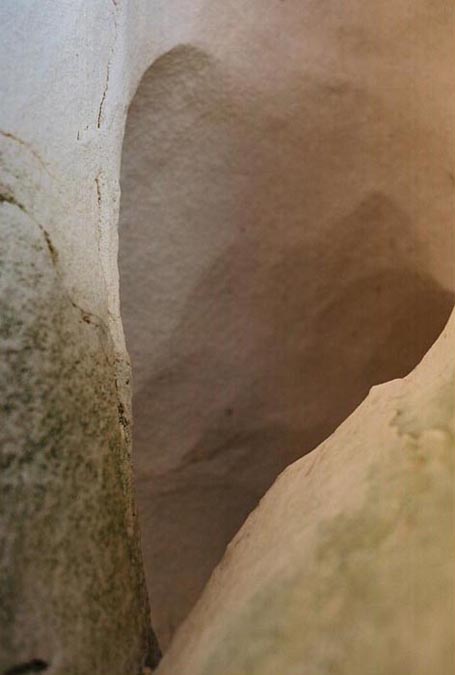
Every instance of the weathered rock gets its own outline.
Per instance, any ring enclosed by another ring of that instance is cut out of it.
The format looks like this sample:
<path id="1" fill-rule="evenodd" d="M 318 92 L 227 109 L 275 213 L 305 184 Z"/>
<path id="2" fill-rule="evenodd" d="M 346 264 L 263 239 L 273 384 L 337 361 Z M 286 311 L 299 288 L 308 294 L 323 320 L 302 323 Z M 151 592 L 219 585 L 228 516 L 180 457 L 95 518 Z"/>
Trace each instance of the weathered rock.
<path id="1" fill-rule="evenodd" d="M 233 541 L 192 613 L 183 625 L 159 669 L 159 675 L 294 675 L 354 675 L 367 673 L 449 675 L 453 672 L 455 610 L 454 606 L 455 580 L 454 550 L 455 512 L 454 452 L 455 448 L 455 314 L 450 325 L 417 369 L 409 377 L 374 388 L 360 408 L 317 450 L 292 465 L 282 474 Z"/>
<path id="2" fill-rule="evenodd" d="M 323 441 L 366 395 L 371 386 L 409 373 L 441 332 L 453 304 L 454 132 L 453 6 L 412 0 L 336 3 L 291 0 L 266 6 L 260 0 L 209 1 L 192 18 L 174 5 L 166 29 L 181 32 L 168 41 L 169 51 L 145 74 L 129 112 L 123 158 L 120 264 L 123 314 L 134 373 L 135 453 L 138 498 L 142 521 L 144 551 L 152 609 L 164 643 L 197 597 L 227 543 L 282 468 Z"/>
<path id="3" fill-rule="evenodd" d="M 116 252 L 119 160 L 126 108 L 134 86 L 134 73 L 141 74 L 140 62 L 128 62 L 123 48 L 129 30 L 134 41 L 136 32 L 117 3 L 93 2 L 54 3 L 49 1 L 26 3 L 13 0 L 1 3 L 0 226 L 0 385 L 1 389 L 0 524 L 0 671 L 2 675 L 45 671 L 52 675 L 134 675 L 157 657 L 151 631 L 137 527 L 131 495 L 129 369 L 119 317 Z M 149 49 L 146 55 L 152 61 L 155 55 Z"/>
<path id="4" fill-rule="evenodd" d="M 47 669 L 51 675 L 135 673 L 147 657 L 149 623 L 130 485 L 129 450 L 129 369 L 119 317 L 116 254 L 120 155 L 127 107 L 143 73 L 153 62 L 132 109 L 125 150 L 124 307 L 128 322 L 135 302 L 131 347 L 136 366 L 137 468 L 149 586 L 160 633 L 165 642 L 193 602 L 227 542 L 278 472 L 330 432 L 360 400 L 372 382 L 402 374 L 417 361 L 443 324 L 452 296 L 453 89 L 451 7 L 407 0 L 367 4 L 351 0 L 340 13 L 335 3 L 290 0 L 266 8 L 259 2 L 79 0 L 64 3 L 5 0 L 1 3 L 0 175 L 2 392 L 1 557 L 0 672 Z M 137 269 L 140 290 L 127 278 Z M 135 221 L 137 235 L 125 229 Z"/>

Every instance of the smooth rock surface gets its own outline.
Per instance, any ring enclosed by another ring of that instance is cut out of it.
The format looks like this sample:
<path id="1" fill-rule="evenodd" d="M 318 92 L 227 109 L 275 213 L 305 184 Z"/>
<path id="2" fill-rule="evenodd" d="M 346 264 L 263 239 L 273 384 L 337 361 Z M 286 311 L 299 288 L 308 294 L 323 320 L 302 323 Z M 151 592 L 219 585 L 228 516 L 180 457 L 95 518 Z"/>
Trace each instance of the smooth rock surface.
<path id="1" fill-rule="evenodd" d="M 165 54 L 145 73 L 129 112 L 123 153 L 120 252 L 122 310 L 134 376 L 134 458 L 148 584 L 153 613 L 164 645 L 194 602 L 229 540 L 281 470 L 325 439 L 362 400 L 372 385 L 408 374 L 438 336 L 454 303 L 454 131 L 453 6 L 418 0 L 331 3 L 295 0 L 266 4 L 258 0 L 214 0 L 194 4 L 170 3 L 165 33 L 170 36 Z"/>
<path id="2" fill-rule="evenodd" d="M 380 674 L 451 675 L 455 652 L 455 567 L 454 562 L 455 508 L 454 454 L 455 450 L 455 315 L 446 331 L 415 371 L 408 377 L 374 388 L 365 401 L 331 437 L 309 455 L 293 464 L 283 473 L 236 536 L 196 606 L 180 630 L 159 670 L 159 675 L 334 675 Z"/>

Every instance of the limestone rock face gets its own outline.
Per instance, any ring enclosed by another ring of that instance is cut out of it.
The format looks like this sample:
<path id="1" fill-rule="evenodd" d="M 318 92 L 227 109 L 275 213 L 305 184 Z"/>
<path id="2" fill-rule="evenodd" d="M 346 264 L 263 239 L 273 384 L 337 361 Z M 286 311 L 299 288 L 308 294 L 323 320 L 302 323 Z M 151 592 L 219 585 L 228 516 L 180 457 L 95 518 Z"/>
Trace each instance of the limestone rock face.
<path id="1" fill-rule="evenodd" d="M 261 0 L 209 0 L 190 17 L 182 2 L 165 29 L 180 32 L 143 78 L 129 112 L 123 151 L 120 250 L 122 310 L 134 376 L 134 439 L 137 488 L 150 599 L 161 640 L 165 644 L 198 595 L 229 540 L 281 470 L 325 439 L 364 398 L 372 385 L 408 374 L 441 332 L 453 304 L 454 134 L 453 6 L 410 0 L 364 3 L 353 0 L 344 3 L 291 0 L 264 5 Z"/>
<path id="2" fill-rule="evenodd" d="M 44 671 L 50 675 L 135 675 L 157 658 L 151 630 L 136 520 L 131 496 L 129 363 L 124 346 L 118 308 L 117 255 L 118 176 L 122 134 L 127 105 L 141 70 L 140 62 L 126 59 L 124 47 L 128 31 L 134 40 L 135 26 L 116 2 L 15 2 L 1 2 L 0 225 L 0 383 L 1 392 L 0 463 L 0 672 L 4 675 Z M 145 57 L 153 61 L 153 53 L 144 45 Z"/>
<path id="3" fill-rule="evenodd" d="M 380 673 L 399 675 L 403 673 L 449 675 L 453 669 L 455 611 L 454 607 L 455 575 L 453 540 L 455 529 L 455 483 L 454 479 L 455 413 L 455 317 L 428 356 L 409 377 L 374 388 L 366 400 L 338 430 L 314 452 L 290 466 L 279 478 L 235 538 L 192 613 L 179 632 L 159 670 L 159 675 L 273 675 L 277 673 L 314 675 Z"/>
<path id="4" fill-rule="evenodd" d="M 0 500 L 0 673 L 46 672 L 50 675 L 134 675 L 158 658 L 151 629 L 131 485 L 130 370 L 120 318 L 117 261 L 120 163 L 127 110 L 145 72 L 129 114 L 123 153 L 121 243 L 123 306 L 135 371 L 136 469 L 147 577 L 153 618 L 164 645 L 190 608 L 231 537 L 281 470 L 325 438 L 363 398 L 371 384 L 405 374 L 420 358 L 441 329 L 453 300 L 453 126 L 452 11 L 451 4 L 414 0 L 339 3 L 291 0 L 266 6 L 258 0 L 74 0 L 70 2 L 3 0 L 0 9 L 0 236 L 0 383 L 2 394 Z M 225 658 L 206 650 L 217 665 Z"/>
<path id="5" fill-rule="evenodd" d="M 127 417 L 123 413 L 118 384 L 120 373 L 110 332 L 101 318 L 77 305 L 64 289 L 59 273 L 58 251 L 38 221 L 8 193 L 2 208 L 1 267 L 2 408 L 6 415 L 2 425 L 1 490 L 2 568 L 0 672 L 32 663 L 46 665 L 54 673 L 104 673 L 105 664 L 115 673 L 135 672 L 147 656 L 148 624 L 147 602 L 130 491 Z"/>

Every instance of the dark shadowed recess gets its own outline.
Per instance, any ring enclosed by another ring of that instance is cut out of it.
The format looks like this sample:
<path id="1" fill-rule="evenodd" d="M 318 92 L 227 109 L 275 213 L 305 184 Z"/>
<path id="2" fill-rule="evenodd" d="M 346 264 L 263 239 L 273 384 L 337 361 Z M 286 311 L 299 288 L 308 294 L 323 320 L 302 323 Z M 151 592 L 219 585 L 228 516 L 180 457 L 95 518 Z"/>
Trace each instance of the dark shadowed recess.
<path id="1" fill-rule="evenodd" d="M 49 668 L 48 663 L 40 659 L 33 659 L 27 662 L 13 666 L 4 671 L 4 675 L 24 675 L 30 673 L 43 672 Z"/>

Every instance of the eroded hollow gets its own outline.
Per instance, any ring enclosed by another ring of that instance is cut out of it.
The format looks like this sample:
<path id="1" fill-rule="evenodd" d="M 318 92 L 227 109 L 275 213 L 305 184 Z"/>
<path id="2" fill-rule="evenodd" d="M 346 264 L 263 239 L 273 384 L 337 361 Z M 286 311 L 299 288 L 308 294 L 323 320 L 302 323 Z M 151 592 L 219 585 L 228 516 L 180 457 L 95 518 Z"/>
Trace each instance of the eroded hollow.
<path id="1" fill-rule="evenodd" d="M 22 663 L 11 667 L 4 671 L 4 675 L 24 675 L 30 673 L 43 672 L 47 670 L 49 666 L 47 662 L 46 662 L 41 659 L 36 658 L 26 662 Z"/>
<path id="2" fill-rule="evenodd" d="M 375 115 L 385 115 L 376 101 L 373 109 L 367 95 L 347 86 L 334 97 L 334 83 L 306 76 L 298 87 L 291 73 L 282 76 L 289 86 L 279 94 L 266 90 L 249 97 L 230 71 L 198 48 L 180 46 L 157 61 L 145 74 L 128 114 L 121 175 L 120 263 L 122 313 L 134 374 L 134 466 L 147 578 L 154 625 L 164 647 L 197 598 L 230 539 L 282 469 L 325 439 L 365 396 L 372 385 L 405 375 L 421 358 L 444 326 L 454 299 L 444 280 L 451 244 L 450 223 L 437 221 L 428 247 L 430 209 L 424 222 L 415 218 L 422 197 L 417 193 L 432 160 L 422 164 L 407 127 L 398 118 L 384 119 L 392 131 L 407 140 L 400 148 L 383 146 L 383 125 L 375 125 Z M 377 149 L 390 154 L 389 163 L 372 159 Z M 353 189 L 352 175 L 363 176 Z"/>

